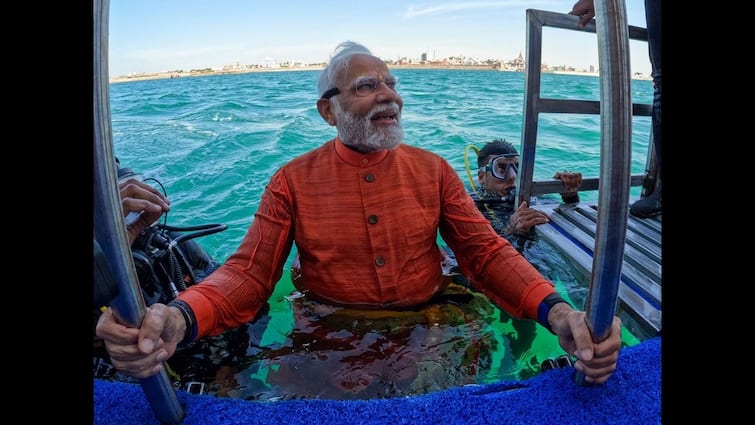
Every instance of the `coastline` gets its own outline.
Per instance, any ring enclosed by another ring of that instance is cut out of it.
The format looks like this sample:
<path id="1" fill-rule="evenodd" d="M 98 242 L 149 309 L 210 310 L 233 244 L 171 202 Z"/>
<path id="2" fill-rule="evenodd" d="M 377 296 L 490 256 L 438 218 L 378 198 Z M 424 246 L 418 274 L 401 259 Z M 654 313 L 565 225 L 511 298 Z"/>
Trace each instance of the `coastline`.
<path id="1" fill-rule="evenodd" d="M 325 64 L 317 66 L 289 67 L 267 68 L 251 68 L 241 69 L 207 70 L 183 72 L 169 72 L 147 73 L 131 75 L 123 75 L 108 78 L 110 83 L 115 83 L 127 81 L 136 81 L 158 79 L 164 79 L 216 75 L 239 74 L 265 72 L 304 71 L 318 71 L 323 69 Z M 442 65 L 420 64 L 409 64 L 407 65 L 388 65 L 392 69 L 435 69 L 458 70 L 482 70 L 499 71 L 490 66 L 474 65 Z"/>
<path id="2" fill-rule="evenodd" d="M 269 68 L 255 68 L 241 69 L 207 70 L 183 72 L 169 72 L 147 73 L 131 75 L 124 75 L 109 78 L 109 83 L 117 83 L 131 81 L 136 81 L 160 79 L 172 79 L 190 77 L 216 75 L 239 74 L 262 72 L 273 72 L 322 70 L 324 65 L 320 66 L 291 67 Z M 498 72 L 524 72 L 522 71 L 494 68 L 490 66 L 472 65 L 442 65 L 420 64 L 397 65 L 388 65 L 392 69 L 432 69 L 455 70 L 484 70 Z M 548 73 L 570 75 L 577 75 L 597 77 L 601 75 L 597 72 L 577 71 L 545 71 L 542 73 Z M 632 79 L 643 80 L 651 80 L 651 77 L 642 75 L 644 76 L 633 76 Z"/>

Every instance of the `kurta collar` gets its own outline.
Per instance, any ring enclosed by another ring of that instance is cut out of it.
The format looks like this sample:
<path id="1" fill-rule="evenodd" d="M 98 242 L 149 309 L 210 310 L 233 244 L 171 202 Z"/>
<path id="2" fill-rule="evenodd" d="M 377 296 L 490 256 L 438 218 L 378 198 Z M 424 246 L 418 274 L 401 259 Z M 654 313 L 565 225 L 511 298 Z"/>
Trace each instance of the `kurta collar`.
<path id="1" fill-rule="evenodd" d="M 367 153 L 360 153 L 347 147 L 340 139 L 340 137 L 336 137 L 334 144 L 336 152 L 340 158 L 350 165 L 357 166 L 367 166 L 374 165 L 383 160 L 388 155 L 389 151 L 385 150 Z"/>

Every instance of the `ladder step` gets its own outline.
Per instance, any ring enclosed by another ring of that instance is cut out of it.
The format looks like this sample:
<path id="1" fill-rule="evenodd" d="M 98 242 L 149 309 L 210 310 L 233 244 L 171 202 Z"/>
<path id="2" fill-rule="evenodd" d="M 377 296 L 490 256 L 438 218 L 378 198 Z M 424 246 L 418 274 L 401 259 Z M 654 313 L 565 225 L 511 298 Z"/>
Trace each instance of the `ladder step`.
<path id="1" fill-rule="evenodd" d="M 629 215 L 628 219 L 621 276 L 619 288 L 619 303 L 625 311 L 639 321 L 641 326 L 654 335 L 661 330 L 662 293 L 661 288 L 661 218 L 639 219 Z M 536 226 L 536 232 L 543 238 L 551 243 L 562 253 L 589 279 L 592 271 L 597 221 L 597 207 L 593 205 L 568 206 L 556 204 L 533 205 L 533 207 L 545 212 L 552 218 L 548 224 Z"/>

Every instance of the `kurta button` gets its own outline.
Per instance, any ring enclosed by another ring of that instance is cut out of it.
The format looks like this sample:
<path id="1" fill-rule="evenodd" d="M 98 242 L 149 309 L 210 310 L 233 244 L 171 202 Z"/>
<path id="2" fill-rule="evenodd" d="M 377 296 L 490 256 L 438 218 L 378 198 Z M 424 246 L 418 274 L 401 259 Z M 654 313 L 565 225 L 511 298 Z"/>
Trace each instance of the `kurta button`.
<path id="1" fill-rule="evenodd" d="M 374 175 L 370 174 L 366 174 L 368 175 L 365 175 L 365 180 L 368 182 L 373 182 L 375 179 Z"/>
<path id="2" fill-rule="evenodd" d="M 367 163 L 369 162 L 368 159 L 364 158 L 363 158 L 361 161 L 363 165 L 369 164 Z"/>
<path id="3" fill-rule="evenodd" d="M 385 259 L 382 257 L 377 257 L 375 260 L 375 264 L 380 267 L 385 265 Z"/>
<path id="4" fill-rule="evenodd" d="M 368 218 L 368 223 L 372 224 L 376 224 L 378 221 L 378 217 L 375 215 L 370 215 Z"/>

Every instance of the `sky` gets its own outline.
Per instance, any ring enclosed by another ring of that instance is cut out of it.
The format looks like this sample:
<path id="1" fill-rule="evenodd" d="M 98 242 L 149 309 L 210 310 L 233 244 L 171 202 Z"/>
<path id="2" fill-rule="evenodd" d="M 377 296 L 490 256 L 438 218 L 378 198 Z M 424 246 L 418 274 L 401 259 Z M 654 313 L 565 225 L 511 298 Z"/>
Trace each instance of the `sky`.
<path id="1" fill-rule="evenodd" d="M 221 67 L 234 64 L 249 65 L 262 64 L 268 57 L 277 62 L 325 63 L 340 42 L 350 40 L 363 44 L 384 60 L 404 57 L 418 59 L 424 52 L 430 60 L 461 56 L 482 60 L 491 59 L 508 61 L 526 53 L 526 8 L 568 13 L 576 0 L 424 1 L 397 1 L 366 2 L 350 0 L 110 0 L 108 33 L 109 73 L 112 77 L 134 74 Z M 566 65 L 581 70 L 598 67 L 597 36 L 591 33 L 544 27 L 542 62 L 551 66 Z M 651 74 L 646 42 L 630 41 L 631 73 Z M 624 0 L 629 25 L 645 27 L 644 0 Z"/>

